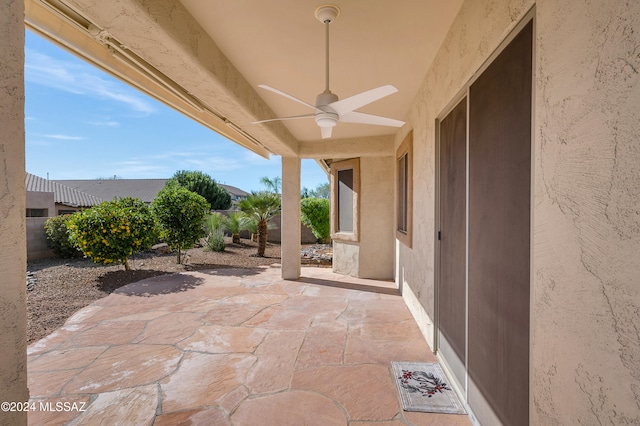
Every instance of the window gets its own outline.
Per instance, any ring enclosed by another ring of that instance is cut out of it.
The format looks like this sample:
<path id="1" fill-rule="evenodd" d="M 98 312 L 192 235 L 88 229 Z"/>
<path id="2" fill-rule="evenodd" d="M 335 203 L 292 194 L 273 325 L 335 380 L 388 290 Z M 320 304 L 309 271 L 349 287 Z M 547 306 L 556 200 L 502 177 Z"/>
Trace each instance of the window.
<path id="1" fill-rule="evenodd" d="M 338 232 L 353 232 L 353 169 L 338 170 L 338 198 Z"/>
<path id="2" fill-rule="evenodd" d="M 41 209 L 27 208 L 26 211 L 26 217 L 48 217 L 48 209 Z"/>
<path id="3" fill-rule="evenodd" d="M 358 210 L 359 204 L 358 200 L 360 183 L 359 178 L 359 159 L 353 159 L 332 163 L 331 166 L 331 190 L 332 196 L 331 233 L 332 238 L 336 240 L 358 241 L 359 221 Z"/>
<path id="4" fill-rule="evenodd" d="M 405 138 L 398 148 L 396 152 L 397 182 L 397 212 L 396 210 L 397 221 L 396 238 L 409 247 L 412 246 L 412 180 L 412 131 Z"/>

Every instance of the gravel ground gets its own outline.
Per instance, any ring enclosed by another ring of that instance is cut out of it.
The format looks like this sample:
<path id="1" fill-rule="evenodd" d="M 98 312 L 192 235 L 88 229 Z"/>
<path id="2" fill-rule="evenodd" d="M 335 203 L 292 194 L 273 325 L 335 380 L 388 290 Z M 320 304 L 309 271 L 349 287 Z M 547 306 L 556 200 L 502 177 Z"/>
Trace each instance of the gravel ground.
<path id="1" fill-rule="evenodd" d="M 122 265 L 107 266 L 97 265 L 86 259 L 69 260 L 56 258 L 37 260 L 28 263 L 28 270 L 35 274 L 35 290 L 27 292 L 27 328 L 28 342 L 32 343 L 44 337 L 63 325 L 66 320 L 78 310 L 107 295 L 123 285 L 150 277 L 184 271 L 237 267 L 242 268 L 254 268 L 259 266 L 280 263 L 280 245 L 268 244 L 263 258 L 256 256 L 257 244 L 249 240 L 244 240 L 239 244 L 232 244 L 229 238 L 225 251 L 221 253 L 217 253 L 198 248 L 188 250 L 186 261 L 181 265 L 177 264 L 175 254 L 164 254 L 154 251 L 143 252 L 131 257 L 129 261 L 132 270 L 126 271 Z M 330 246 L 313 245 L 304 247 L 301 255 L 303 264 L 322 266 L 331 266 Z"/>

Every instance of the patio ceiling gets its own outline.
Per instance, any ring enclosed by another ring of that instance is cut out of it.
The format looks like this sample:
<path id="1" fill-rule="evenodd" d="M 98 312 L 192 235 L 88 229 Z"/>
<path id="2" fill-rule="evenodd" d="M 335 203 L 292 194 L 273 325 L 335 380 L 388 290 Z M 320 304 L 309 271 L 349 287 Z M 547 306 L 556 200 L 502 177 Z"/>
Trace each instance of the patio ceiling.
<path id="1" fill-rule="evenodd" d="M 310 113 L 304 106 L 257 87 L 260 83 L 272 86 L 313 104 L 316 96 L 324 90 L 324 27 L 314 16 L 314 10 L 323 3 L 318 0 L 251 0 L 239 1 L 217 0 L 122 0 L 116 3 L 96 0 L 26 0 L 26 21 L 28 26 L 84 58 L 240 144 L 260 154 L 299 155 L 299 142 L 320 141 L 320 130 L 312 119 L 253 125 L 254 120 Z M 358 111 L 407 121 L 411 103 L 463 0 L 404 0 L 394 3 L 383 0 L 334 0 L 342 13 L 331 26 L 331 91 L 343 98 L 386 84 L 395 85 L 400 91 L 365 107 Z M 394 134 L 398 129 L 390 127 L 341 123 L 334 129 L 333 139 L 349 139 L 355 142 L 369 137 Z"/>
<path id="2" fill-rule="evenodd" d="M 330 87 L 341 99 L 386 84 L 391 84 L 398 88 L 398 92 L 363 108 L 359 111 L 405 120 L 411 103 L 461 4 L 462 0 L 405 0 L 394 2 L 386 0 L 336 0 L 328 3 L 337 5 L 342 12 L 330 28 Z M 314 11 L 324 0 L 231 1 L 225 0 L 180 0 L 183 4 L 252 86 L 267 84 L 313 104 L 317 95 L 325 88 L 325 28 L 314 16 Z M 257 89 L 259 94 L 279 117 L 305 114 L 311 112 L 303 106 L 275 94 Z M 333 130 L 336 139 L 391 134 L 395 132 L 395 128 L 341 123 Z M 297 139 L 303 141 L 311 141 L 320 139 L 320 131 L 313 120 L 296 120 L 283 123 Z"/>

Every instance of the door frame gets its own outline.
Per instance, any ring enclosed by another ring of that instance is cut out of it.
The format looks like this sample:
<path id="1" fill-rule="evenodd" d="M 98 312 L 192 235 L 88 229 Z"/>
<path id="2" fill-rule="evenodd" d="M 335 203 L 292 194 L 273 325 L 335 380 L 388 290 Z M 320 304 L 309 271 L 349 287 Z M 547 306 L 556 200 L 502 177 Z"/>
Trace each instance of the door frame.
<path id="1" fill-rule="evenodd" d="M 468 314 L 469 256 L 469 116 L 470 88 L 473 84 L 524 28 L 531 22 L 533 27 L 531 90 L 531 130 L 530 145 L 531 155 L 530 174 L 530 242 L 529 299 L 530 303 L 529 322 L 529 419 L 531 423 L 534 407 L 532 395 L 533 385 L 533 361 L 532 357 L 533 325 L 534 278 L 534 250 L 535 164 L 536 152 L 535 148 L 536 110 L 536 36 L 537 32 L 536 9 L 535 3 L 523 16 L 477 70 L 436 117 L 435 122 L 434 212 L 434 332 L 434 352 L 453 388 L 465 406 L 471 421 L 475 424 L 480 424 L 473 410 L 468 404 L 469 387 L 474 385 L 469 381 L 468 360 Z M 466 240 L 465 259 L 466 313 L 465 359 L 465 387 L 461 387 L 452 371 L 449 361 L 442 356 L 440 330 L 440 265 L 441 255 L 438 234 L 441 228 L 440 205 L 441 187 L 440 177 L 441 167 L 441 144 L 440 123 L 459 103 L 465 96 L 467 100 L 466 152 L 465 236 Z M 492 419 L 494 425 L 502 424 L 485 399 L 476 405 L 476 411 L 482 411 L 483 415 Z"/>

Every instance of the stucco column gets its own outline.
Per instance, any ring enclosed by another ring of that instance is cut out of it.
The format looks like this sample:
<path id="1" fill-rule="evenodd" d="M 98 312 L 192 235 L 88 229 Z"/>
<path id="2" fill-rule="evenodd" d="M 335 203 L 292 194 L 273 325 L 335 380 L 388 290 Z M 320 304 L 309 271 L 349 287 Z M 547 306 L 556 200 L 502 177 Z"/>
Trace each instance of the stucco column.
<path id="1" fill-rule="evenodd" d="M 0 280 L 0 402 L 23 402 L 28 400 L 26 357 L 26 246 L 25 218 L 26 214 L 24 131 L 24 0 L 0 0 L 0 67 L 0 252 L 0 269 L 2 276 Z M 0 410 L 0 425 L 17 425 L 26 424 L 27 417 L 26 412 L 20 413 Z"/>
<path id="2" fill-rule="evenodd" d="M 300 269 L 301 265 L 300 256 L 301 236 L 300 213 L 300 171 L 301 165 L 299 157 L 282 157 L 282 204 L 281 227 L 281 248 L 282 270 L 282 278 L 290 280 L 297 280 L 300 276 Z"/>

